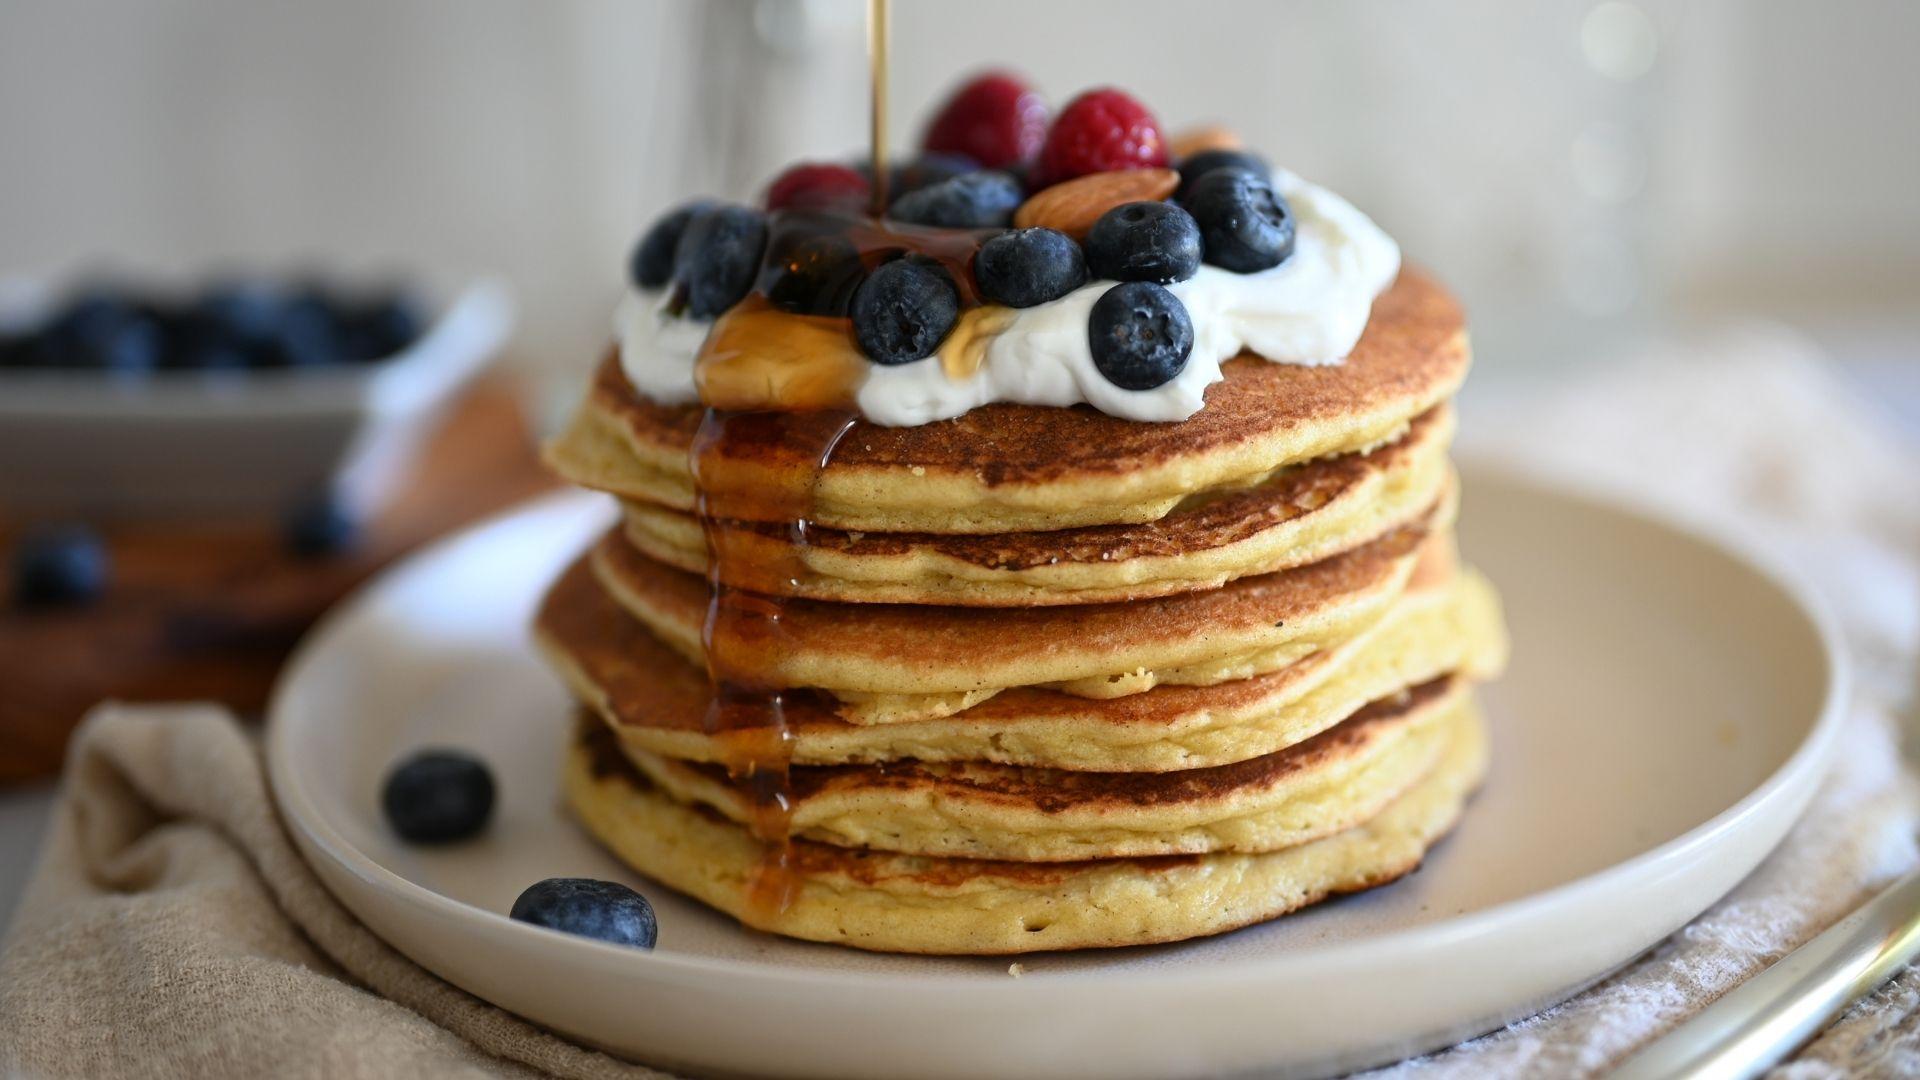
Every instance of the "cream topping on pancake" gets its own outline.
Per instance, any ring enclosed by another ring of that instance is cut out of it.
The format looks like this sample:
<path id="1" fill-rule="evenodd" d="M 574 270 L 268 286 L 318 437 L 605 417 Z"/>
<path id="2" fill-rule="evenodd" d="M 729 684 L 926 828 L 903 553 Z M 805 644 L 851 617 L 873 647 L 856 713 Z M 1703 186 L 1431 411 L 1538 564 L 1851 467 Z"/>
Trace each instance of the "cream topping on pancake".
<path id="1" fill-rule="evenodd" d="M 1297 232 L 1294 254 L 1275 268 L 1245 275 L 1204 264 L 1192 278 L 1168 286 L 1187 308 L 1195 333 L 1195 345 L 1182 371 L 1173 380 L 1148 391 L 1121 390 L 1094 366 L 1086 330 L 1092 305 L 1115 283 L 1101 279 L 1052 302 L 1013 311 L 985 345 L 983 360 L 968 376 L 956 378 L 940 354 L 898 366 L 871 365 L 857 395 L 858 408 L 868 421 L 885 426 L 912 426 L 954 417 L 992 401 L 1059 407 L 1087 403 L 1110 415 L 1136 421 L 1180 421 L 1200 411 L 1206 388 L 1222 379 L 1220 364 L 1245 350 L 1274 362 L 1315 366 L 1341 362 L 1354 347 L 1365 329 L 1374 299 L 1393 281 L 1400 267 L 1400 248 L 1374 222 L 1339 195 L 1278 169 L 1273 181 L 1294 210 Z M 623 369 L 636 390 L 666 405 L 696 401 L 694 362 L 709 325 L 667 315 L 663 295 L 629 291 L 614 317 Z"/>

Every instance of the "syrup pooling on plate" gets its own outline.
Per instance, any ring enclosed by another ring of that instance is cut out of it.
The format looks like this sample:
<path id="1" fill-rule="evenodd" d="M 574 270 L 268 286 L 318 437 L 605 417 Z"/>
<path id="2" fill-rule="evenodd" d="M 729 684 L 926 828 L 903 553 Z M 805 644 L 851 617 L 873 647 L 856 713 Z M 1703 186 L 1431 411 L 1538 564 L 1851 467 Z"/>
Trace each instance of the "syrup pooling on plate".
<path id="1" fill-rule="evenodd" d="M 814 487 L 840 441 L 856 422 L 851 412 L 732 412 L 708 408 L 689 454 L 696 490 L 695 508 L 708 548 L 709 602 L 701 637 L 712 692 L 703 727 L 725 743 L 727 772 L 746 786 L 752 799 L 751 830 L 766 848 L 749 887 L 750 908 L 759 921 L 770 921 L 792 902 L 798 883 L 792 868 L 792 796 L 790 775 L 793 745 L 783 690 L 761 674 L 786 643 L 785 599 L 732 587 L 745 554 L 734 541 L 728 522 L 739 517 L 787 522 L 791 544 L 778 574 L 796 580 L 804 570 L 803 554 L 808 544 Z M 718 463 L 752 443 L 782 443 L 801 436 L 818 448 L 805 484 L 769 485 L 726 483 Z"/>

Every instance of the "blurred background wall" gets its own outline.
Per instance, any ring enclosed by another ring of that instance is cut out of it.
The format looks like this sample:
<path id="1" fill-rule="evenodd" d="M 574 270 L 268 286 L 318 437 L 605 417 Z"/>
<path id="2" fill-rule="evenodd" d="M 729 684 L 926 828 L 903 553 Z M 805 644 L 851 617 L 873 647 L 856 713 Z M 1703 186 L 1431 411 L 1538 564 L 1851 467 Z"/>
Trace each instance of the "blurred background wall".
<path id="1" fill-rule="evenodd" d="M 1920 5 L 1907 0 L 1544 0 L 1209 2 L 974 0 L 961 4 L 896 4 L 894 138 L 905 144 L 954 79 L 987 63 L 1022 68 L 1058 101 L 1094 83 L 1125 85 L 1172 126 L 1226 119 L 1278 162 L 1344 191 L 1466 295 L 1485 374 L 1553 369 L 1648 329 L 1733 313 L 1763 312 L 1896 354 L 1920 338 L 1920 65 Z M 498 273 L 516 286 L 524 315 L 514 362 L 537 372 L 579 372 L 602 346 L 626 248 L 648 217 L 699 190 L 749 196 L 787 160 L 858 152 L 865 140 L 862 4 L 848 0 L 9 0 L 0 6 L 0 275 L 73 275 L 121 268 L 190 273 L 233 263 Z"/>

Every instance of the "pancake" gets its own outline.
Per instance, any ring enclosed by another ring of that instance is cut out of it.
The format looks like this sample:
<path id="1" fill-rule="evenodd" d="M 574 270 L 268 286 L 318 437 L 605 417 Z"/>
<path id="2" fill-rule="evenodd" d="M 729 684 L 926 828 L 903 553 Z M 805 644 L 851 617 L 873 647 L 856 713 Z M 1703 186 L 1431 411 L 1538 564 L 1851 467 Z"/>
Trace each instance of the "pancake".
<path id="1" fill-rule="evenodd" d="M 910 758 L 926 762 L 972 761 L 1090 771 L 1163 772 L 1228 764 L 1272 753 L 1315 736 L 1378 697 L 1452 672 L 1474 680 L 1492 675 L 1504 662 L 1505 643 L 1496 600 L 1484 580 L 1466 573 L 1444 587 L 1415 589 L 1363 633 L 1269 674 L 1199 686 L 1167 685 L 1120 698 L 1085 698 L 1043 688 L 1011 689 L 953 715 L 909 722 L 852 723 L 836 715 L 837 701 L 817 691 L 797 690 L 783 696 L 792 760 L 800 766 L 884 762 Z M 664 646 L 599 589 L 589 571 L 577 564 L 551 591 L 536 623 L 536 640 L 575 696 L 608 719 L 624 743 L 646 753 L 692 761 L 721 763 L 737 757 L 737 741 L 704 730 L 711 693 L 705 674 Z"/>
<path id="2" fill-rule="evenodd" d="M 1157 522 L 992 536 L 853 532 L 812 526 L 799 533 L 787 524 L 715 522 L 711 538 L 695 516 L 642 501 L 626 503 L 626 537 L 645 555 L 676 568 L 706 575 L 710 541 L 724 545 L 726 585 L 751 591 L 837 601 L 990 606 L 1026 606 L 1131 600 L 1215 587 L 1228 580 L 1303 565 L 1361 544 L 1420 519 L 1439 500 L 1451 476 L 1445 453 L 1455 427 L 1451 411 L 1442 405 L 1416 418 L 1401 438 L 1369 452 L 1322 458 L 1286 470 L 1251 488 L 1187 499 Z"/>
<path id="3" fill-rule="evenodd" d="M 794 836 L 839 846 L 924 855 L 1044 862 L 1228 851 L 1269 852 L 1331 835 L 1368 819 L 1429 771 L 1443 748 L 1443 723 L 1464 705 L 1469 685 L 1464 679 L 1444 677 L 1372 702 L 1327 731 L 1279 752 L 1228 765 L 1160 773 L 1093 773 L 975 763 L 923 763 L 789 768 L 787 824 Z M 685 763 L 622 744 L 627 756 L 654 785 L 679 802 L 711 807 L 738 824 L 751 825 L 765 808 L 750 780 L 735 781 L 721 765 Z"/>
<path id="4" fill-rule="evenodd" d="M 742 681 L 768 688 L 819 687 L 855 700 L 898 694 L 902 700 L 882 704 L 903 718 L 955 711 L 959 696 L 1020 686 L 1071 684 L 1075 692 L 1103 695 L 1143 690 L 1154 682 L 1146 673 L 1266 654 L 1292 654 L 1286 661 L 1354 634 L 1383 613 L 1411 579 L 1431 529 L 1451 518 L 1448 504 L 1423 526 L 1401 529 L 1359 548 L 1298 568 L 1236 580 L 1216 589 L 1126 603 L 1001 609 L 791 600 L 779 605 L 777 622 L 721 620 L 711 629 L 716 650 Z M 705 579 L 655 562 L 640 553 L 617 531 L 603 538 L 590 554 L 594 572 L 611 596 L 671 647 L 698 665 L 706 665 L 702 637 L 709 615 L 709 587 Z"/>
<path id="5" fill-rule="evenodd" d="M 1343 364 L 1314 367 L 1272 363 L 1247 355 L 1227 362 L 1198 414 L 1177 423 L 1135 423 L 1085 407 L 1061 408 L 998 404 L 979 407 L 958 418 L 912 427 L 881 427 L 827 412 L 732 414 L 725 437 L 701 456 L 702 486 L 710 499 L 730 507 L 726 517 L 784 523 L 800 516 L 827 528 L 881 532 L 1003 534 L 1160 520 L 1192 494 L 1252 488 L 1282 469 L 1323 457 L 1365 451 L 1397 439 L 1413 419 L 1453 395 L 1470 364 L 1464 319 L 1456 302 L 1431 278 L 1411 267 L 1374 304 L 1366 331 Z M 663 406 L 636 393 L 610 354 L 574 422 L 547 450 L 549 464 L 574 483 L 685 512 L 695 508 L 690 454 L 706 410 L 697 405 Z"/>
<path id="6" fill-rule="evenodd" d="M 744 829 L 713 812 L 679 804 L 645 779 L 617 750 L 602 725 L 584 724 L 567 761 L 564 784 L 570 806 L 584 827 L 618 857 L 642 874 L 756 927 L 792 937 L 882 951 L 936 954 L 1004 954 L 1166 942 L 1214 934 L 1277 917 L 1320 900 L 1385 884 L 1415 869 L 1431 846 L 1450 830 L 1485 770 L 1487 738 L 1478 715 L 1468 709 L 1445 726 L 1445 750 L 1430 773 L 1367 822 L 1331 836 L 1269 853 L 1222 853 L 1046 863 L 952 859 L 857 851 L 802 840 L 794 844 L 788 868 L 794 887 L 785 906 L 754 903 L 755 881 L 766 865 L 766 848 Z"/>

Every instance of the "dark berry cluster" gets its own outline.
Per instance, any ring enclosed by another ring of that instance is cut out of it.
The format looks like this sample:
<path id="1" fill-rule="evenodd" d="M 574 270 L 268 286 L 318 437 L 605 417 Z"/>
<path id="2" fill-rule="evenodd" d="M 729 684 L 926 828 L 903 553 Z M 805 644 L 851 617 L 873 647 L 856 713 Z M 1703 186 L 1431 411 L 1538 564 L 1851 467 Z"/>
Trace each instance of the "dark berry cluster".
<path id="1" fill-rule="evenodd" d="M 424 326 L 419 306 L 405 293 L 392 287 L 352 293 L 316 284 L 287 286 L 251 279 L 213 285 L 186 299 L 163 298 L 156 292 L 109 283 L 82 287 L 47 318 L 14 334 L 0 331 L 0 368 L 40 368 L 137 374 L 160 370 L 222 370 L 307 368 L 376 362 L 401 352 L 419 338 Z"/>
<path id="2" fill-rule="evenodd" d="M 886 221 L 923 229 L 971 231 L 978 245 L 966 267 L 926 257 L 908 229 L 862 251 L 849 236 L 874 197 L 871 170 L 845 164 L 805 163 L 789 168 L 767 188 L 766 209 L 813 216 L 831 224 L 770 232 L 764 213 L 744 206 L 693 203 L 660 218 L 632 253 L 631 278 L 643 288 L 671 288 L 671 306 L 695 318 L 713 318 L 756 289 L 778 308 L 801 314 L 851 317 L 853 341 L 872 362 L 896 366 L 932 356 L 952 331 L 967 304 L 978 301 L 1022 308 L 1054 301 L 1096 279 L 1117 282 L 1093 307 L 1086 332 L 1095 365 L 1115 386 L 1139 391 L 1163 385 L 1184 369 L 1195 335 L 1181 300 L 1165 287 L 1194 276 L 1202 262 L 1241 274 L 1277 267 L 1293 253 L 1294 217 L 1261 158 L 1240 150 L 1206 149 L 1178 161 L 1179 183 L 1171 200 L 1124 203 L 1105 211 L 1081 240 L 1045 227 L 1010 228 L 1030 192 L 1092 173 L 1167 166 L 1170 155 L 1154 116 L 1125 93 L 1107 88 L 1082 94 L 1048 124 L 1044 102 L 1013 75 L 991 72 L 962 88 L 929 126 L 921 156 L 890 171 Z"/>

